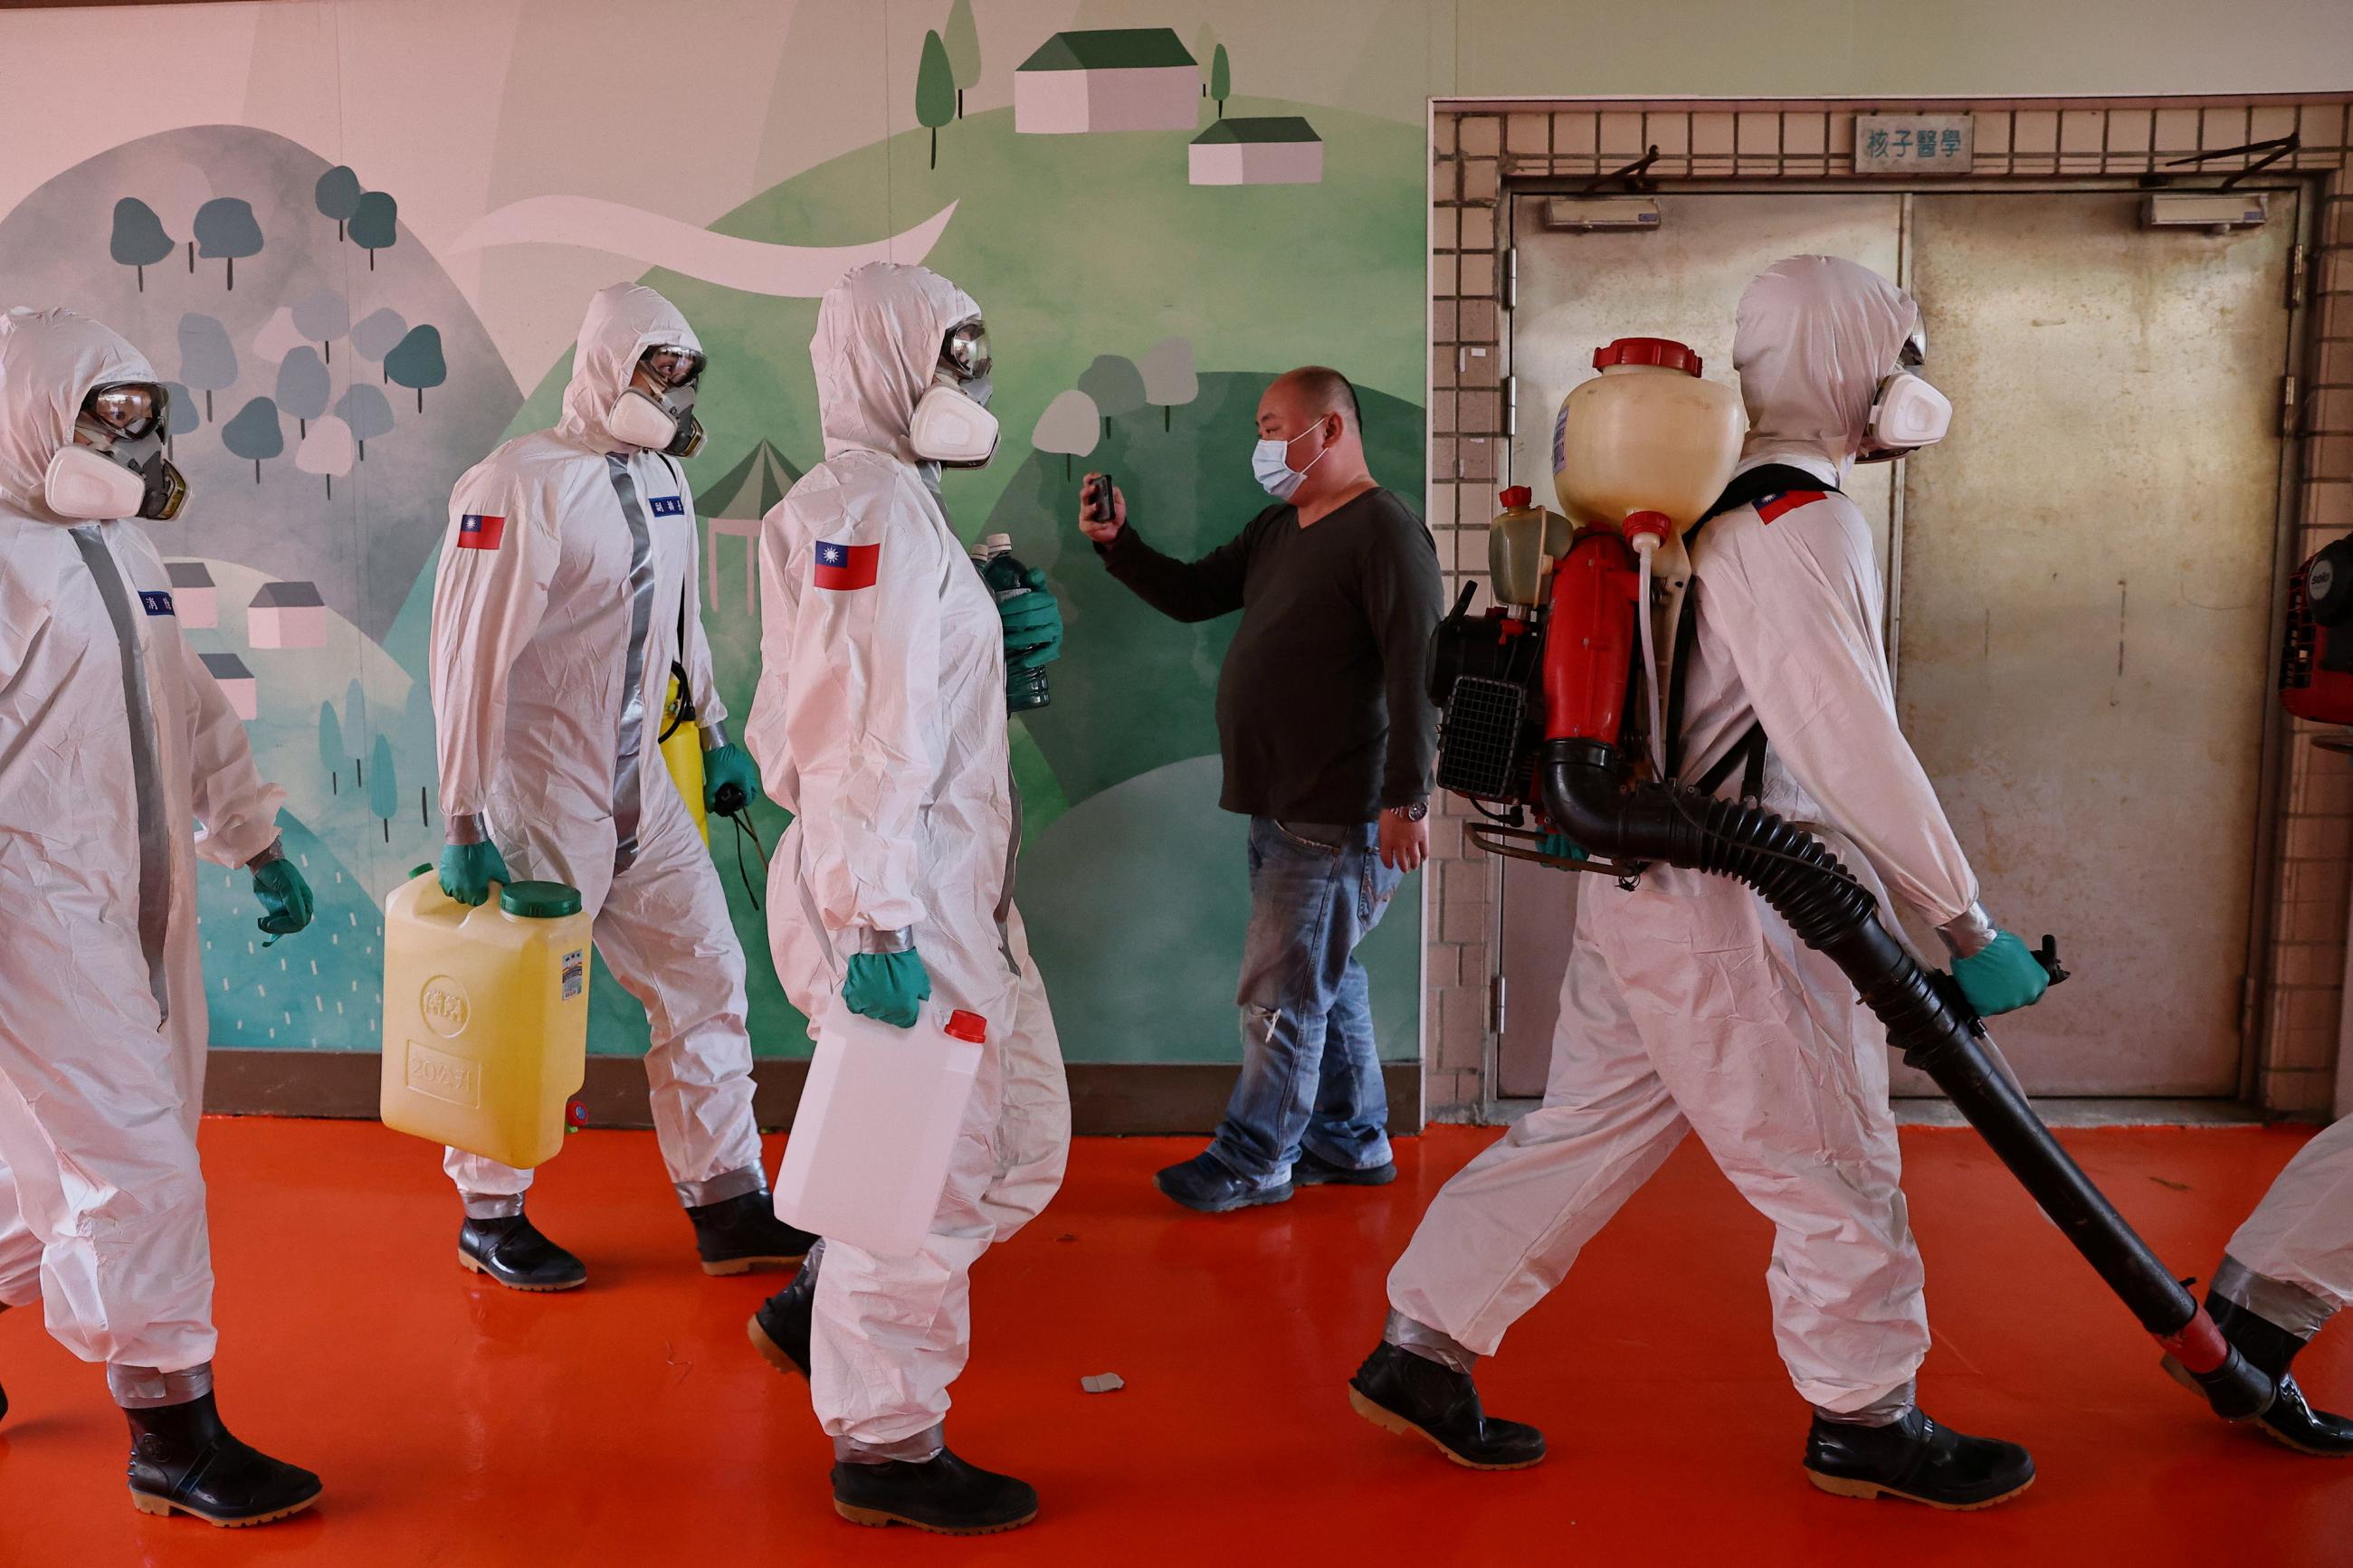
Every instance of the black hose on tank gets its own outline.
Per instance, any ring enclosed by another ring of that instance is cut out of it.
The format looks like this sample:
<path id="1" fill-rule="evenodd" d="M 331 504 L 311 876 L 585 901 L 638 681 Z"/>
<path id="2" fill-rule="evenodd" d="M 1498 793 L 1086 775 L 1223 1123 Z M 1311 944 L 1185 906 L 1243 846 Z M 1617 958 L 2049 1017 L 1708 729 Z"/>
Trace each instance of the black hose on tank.
<path id="1" fill-rule="evenodd" d="M 1769 811 L 1661 784 L 1623 786 L 1614 748 L 1594 741 L 1546 741 L 1537 773 L 1550 825 L 1589 852 L 1619 860 L 1659 863 L 1732 878 L 1754 889 L 1805 942 L 1838 963 L 1908 1064 L 1928 1074 L 2124 1303 L 2200 1385 L 2219 1415 L 2240 1421 L 2263 1413 L 2275 1395 L 2273 1383 L 2224 1342 L 2209 1317 L 2078 1166 L 1978 1041 L 1982 1027 L 1972 1011 L 1915 958 L 1879 916 L 1876 899 L 1819 838 Z"/>

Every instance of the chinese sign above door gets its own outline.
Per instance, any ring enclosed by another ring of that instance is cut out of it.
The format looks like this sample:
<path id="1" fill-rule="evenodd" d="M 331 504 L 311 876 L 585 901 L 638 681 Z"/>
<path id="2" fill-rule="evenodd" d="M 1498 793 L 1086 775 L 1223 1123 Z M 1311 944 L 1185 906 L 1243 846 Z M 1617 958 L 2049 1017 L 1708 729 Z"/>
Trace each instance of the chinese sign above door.
<path id="1" fill-rule="evenodd" d="M 1853 155 L 1857 174 L 1967 174 L 1973 163 L 1973 115 L 1962 114 L 1858 114 L 1855 119 Z"/>

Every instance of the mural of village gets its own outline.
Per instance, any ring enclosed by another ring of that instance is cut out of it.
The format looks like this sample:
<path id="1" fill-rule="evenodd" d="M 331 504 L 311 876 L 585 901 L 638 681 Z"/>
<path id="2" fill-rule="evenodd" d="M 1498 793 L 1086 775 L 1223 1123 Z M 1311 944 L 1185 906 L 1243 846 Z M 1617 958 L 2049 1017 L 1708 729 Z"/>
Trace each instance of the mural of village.
<path id="1" fill-rule="evenodd" d="M 1419 129 L 1332 109 L 1354 156 L 1335 160 L 1303 106 L 1236 98 L 1229 51 L 1205 26 L 1189 44 L 1167 26 L 1054 32 L 1018 60 L 1009 107 L 964 112 L 981 59 L 970 0 L 955 0 L 917 58 L 915 126 L 756 194 L 712 229 L 780 247 L 864 241 L 877 184 L 895 186 L 912 213 L 956 208 L 926 260 L 980 298 L 998 350 L 997 402 L 1007 442 L 990 468 L 949 477 L 945 499 L 960 534 L 1010 531 L 1025 562 L 1047 568 L 1072 630 L 1049 708 L 1015 722 L 1016 766 L 1028 807 L 1021 900 L 1073 1059 L 1218 1059 L 1233 1055 L 1233 951 L 1248 909 L 1239 821 L 1217 813 L 1213 683 L 1231 626 L 1178 626 L 1112 584 L 1069 525 L 1084 468 L 1113 468 L 1155 545 L 1184 555 L 1219 544 L 1266 503 L 1248 468 L 1256 395 L 1287 364 L 1339 353 L 1377 310 L 1419 321 Z M 440 847 L 426 655 L 434 565 L 454 480 L 502 438 L 554 422 L 569 356 L 520 389 L 465 297 L 400 216 L 396 195 L 276 133 L 225 124 L 173 131 L 110 148 L 52 179 L 0 220 L 0 273 L 20 298 L 73 304 L 123 331 L 171 384 L 173 454 L 192 485 L 185 517 L 156 527 L 183 624 L 248 726 L 264 771 L 288 787 L 287 842 L 321 893 L 320 923 L 301 942 L 260 947 L 243 878 L 207 868 L 199 892 L 216 1045 L 371 1050 L 380 1042 L 381 900 Z M 699 407 L 712 438 L 688 471 L 702 531 L 703 611 L 725 697 L 741 719 L 757 679 L 759 521 L 822 451 L 807 357 L 817 301 L 746 292 L 656 267 L 644 274 L 694 321 L 713 366 Z M 767 965 L 762 868 L 714 823 L 714 848 L 751 963 L 754 1038 L 761 1054 L 805 1054 L 807 1039 Z M 1408 496 L 1422 485 L 1422 410 L 1374 387 L 1419 385 L 1418 340 L 1359 374 L 1376 471 Z M 1299 287 L 1287 236 L 1311 221 L 1356 260 L 1294 309 L 1291 340 L 1238 321 L 1230 302 Z M 1392 919 L 1377 935 L 1376 1016 L 1390 1050 L 1414 1048 L 1416 922 Z M 599 964 L 592 987 L 595 1050 L 642 1052 L 643 1015 Z M 1084 224 L 1110 237 L 1101 255 L 1059 238 Z M 768 846 L 788 819 L 764 803 L 754 820 Z M 1163 953 L 1147 981 L 1116 953 Z"/>

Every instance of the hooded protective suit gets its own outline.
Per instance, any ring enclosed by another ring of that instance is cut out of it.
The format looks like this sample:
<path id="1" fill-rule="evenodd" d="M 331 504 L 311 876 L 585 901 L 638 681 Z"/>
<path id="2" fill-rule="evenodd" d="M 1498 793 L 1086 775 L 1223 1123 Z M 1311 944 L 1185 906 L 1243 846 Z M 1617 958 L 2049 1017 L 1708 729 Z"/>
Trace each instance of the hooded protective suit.
<path id="1" fill-rule="evenodd" d="M 779 977 L 793 1004 L 815 1020 L 831 1005 L 852 953 L 915 948 L 929 970 L 933 1008 L 976 1012 L 987 1024 L 987 1050 L 930 1239 L 915 1258 L 885 1260 L 828 1242 L 815 1291 L 812 1396 L 823 1426 L 845 1458 L 921 1459 L 941 1446 L 939 1428 L 970 1342 L 969 1269 L 981 1252 L 1039 1212 L 1060 1184 L 1070 1142 L 1067 1089 L 1047 998 L 1011 899 L 1018 817 L 1010 778 L 1002 624 L 995 603 L 953 531 L 906 434 L 916 402 L 931 383 L 947 330 L 980 313 L 971 298 L 925 268 L 880 263 L 855 269 L 824 296 L 811 351 L 827 455 L 763 521 L 764 668 L 746 739 L 776 799 L 796 815 L 770 871 L 771 944 Z"/>
<path id="2" fill-rule="evenodd" d="M 599 952 L 649 1017 L 652 1110 L 663 1158 L 683 1205 L 702 1205 L 763 1188 L 745 1019 L 744 963 L 717 872 L 658 751 L 659 724 L 670 663 L 681 660 L 709 747 L 723 743 L 724 717 L 700 617 L 694 502 L 676 462 L 611 437 L 604 421 L 649 347 L 701 347 L 681 313 L 654 289 L 625 283 L 599 291 L 584 320 L 558 426 L 507 442 L 459 479 L 436 582 L 431 650 L 442 806 L 452 842 L 493 840 L 515 878 L 560 880 L 580 889 Z M 517 1213 L 532 1173 L 451 1149 L 444 1163 L 477 1218 Z"/>
<path id="3" fill-rule="evenodd" d="M 145 360 L 111 330 L 69 310 L 0 315 L 0 1305 L 44 1300 L 51 1333 L 85 1360 L 106 1362 L 117 1401 L 130 1405 L 185 1403 L 210 1387 L 212 1276 L 196 1140 L 208 1031 L 196 919 L 195 858 L 242 867 L 273 847 L 283 792 L 258 775 L 242 723 L 179 627 L 163 561 L 135 521 L 72 522 L 43 504 L 43 476 L 94 385 L 159 379 Z"/>
<path id="4" fill-rule="evenodd" d="M 1694 1130 L 1727 1176 L 1778 1230 L 1767 1278 L 1779 1349 L 1799 1392 L 1821 1412 L 1878 1421 L 1902 1415 L 1927 1342 L 1921 1264 L 1909 1231 L 1887 1089 L 1884 1034 L 1831 960 L 1806 947 L 1760 898 L 1732 879 L 1655 866 L 1631 893 L 1593 878 L 1583 885 L 1545 1102 L 1442 1188 L 1389 1279 L 1392 1340 L 1441 1360 L 1493 1352 L 1506 1329 L 1564 1277 L 1581 1247 Z M 1874 391 L 1918 321 L 1915 303 L 1876 274 L 1845 261 L 1810 256 L 1780 262 L 1753 281 L 1740 301 L 1734 353 L 1752 424 L 1740 469 L 1781 463 L 1816 474 L 1827 489 L 1769 496 L 1715 516 L 1694 544 L 1695 641 L 1686 672 L 1683 777 L 1701 777 L 1759 721 L 1769 742 L 1762 804 L 1819 835 L 1886 903 L 1883 882 L 1968 953 L 1992 941 L 1968 865 L 1897 722 L 1881 632 L 1883 591 L 1865 520 L 1834 486 L 1863 442 Z"/>
<path id="5" fill-rule="evenodd" d="M 2348 1116 L 2310 1140 L 2277 1177 L 2263 1201 L 2232 1237 L 2212 1285 L 2218 1294 L 2299 1338 L 2309 1339 L 2353 1298 L 2353 1118 Z"/>

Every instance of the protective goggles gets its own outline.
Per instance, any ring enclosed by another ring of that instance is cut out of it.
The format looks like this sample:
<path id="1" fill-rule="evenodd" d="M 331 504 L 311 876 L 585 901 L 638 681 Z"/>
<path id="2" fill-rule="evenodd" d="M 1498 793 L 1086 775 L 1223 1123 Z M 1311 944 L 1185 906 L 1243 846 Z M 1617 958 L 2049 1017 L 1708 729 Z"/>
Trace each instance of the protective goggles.
<path id="1" fill-rule="evenodd" d="M 989 374 L 993 363 L 985 323 L 980 318 L 976 318 L 954 327 L 945 336 L 939 359 L 940 368 L 950 373 L 960 382 L 969 382 L 985 377 Z"/>
<path id="2" fill-rule="evenodd" d="M 647 350 L 638 362 L 638 373 L 659 389 L 668 391 L 691 385 L 697 382 L 706 364 L 706 356 L 697 351 L 679 346 L 659 346 Z"/>
<path id="3" fill-rule="evenodd" d="M 97 387 L 85 399 L 81 412 L 82 419 L 92 423 L 111 437 L 137 440 L 160 432 L 167 423 L 169 393 L 161 384 L 150 383 L 128 383 Z"/>

